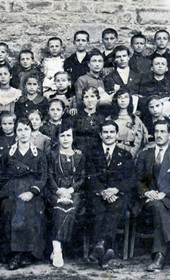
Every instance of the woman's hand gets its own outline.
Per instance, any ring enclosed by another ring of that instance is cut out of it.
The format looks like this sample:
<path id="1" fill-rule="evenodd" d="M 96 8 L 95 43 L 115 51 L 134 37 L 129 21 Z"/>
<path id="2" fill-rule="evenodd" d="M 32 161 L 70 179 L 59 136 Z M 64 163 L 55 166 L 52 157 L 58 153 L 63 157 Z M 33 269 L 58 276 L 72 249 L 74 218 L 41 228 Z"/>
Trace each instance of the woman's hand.
<path id="1" fill-rule="evenodd" d="M 28 191 L 28 192 L 21 193 L 18 197 L 22 200 L 27 202 L 31 200 L 33 197 L 34 196 L 33 193 Z"/>

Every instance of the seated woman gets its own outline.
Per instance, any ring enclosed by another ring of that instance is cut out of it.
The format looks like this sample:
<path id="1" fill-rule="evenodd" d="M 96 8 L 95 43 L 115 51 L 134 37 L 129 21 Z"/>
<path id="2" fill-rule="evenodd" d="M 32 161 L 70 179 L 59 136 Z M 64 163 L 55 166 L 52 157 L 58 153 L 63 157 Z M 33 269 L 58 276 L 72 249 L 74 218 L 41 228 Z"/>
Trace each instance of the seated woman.
<path id="1" fill-rule="evenodd" d="M 96 87 L 90 87 L 90 86 L 83 89 L 82 94 L 83 107 L 82 110 L 79 110 L 77 115 L 76 115 L 74 120 L 75 134 L 75 144 L 83 153 L 86 156 L 91 150 L 96 143 L 98 143 L 99 137 L 99 129 L 100 125 L 104 120 L 105 118 L 103 114 L 101 114 L 98 108 L 98 104 L 100 100 L 99 91 Z"/>
<path id="2" fill-rule="evenodd" d="M 42 195 L 44 186 L 46 182 L 47 172 L 47 166 L 46 159 L 42 152 L 35 147 L 30 141 L 32 129 L 32 123 L 26 118 L 22 118 L 17 121 L 16 128 L 16 134 L 18 141 L 3 153 L 2 158 L 2 168 L 5 173 L 6 171 L 7 183 L 2 188 L 0 192 L 0 197 L 3 199 L 1 205 L 1 210 L 4 226 L 4 234 L 5 238 L 4 249 L 4 253 L 10 257 L 9 265 L 9 269 L 13 270 L 31 263 L 31 257 L 41 258 L 43 253 L 44 247 L 43 225 L 44 225 L 43 213 L 44 207 L 43 199 Z"/>
<path id="3" fill-rule="evenodd" d="M 116 122 L 119 128 L 119 135 L 117 140 L 118 142 L 118 146 L 132 153 L 133 158 L 136 158 L 142 145 L 146 144 L 148 136 L 147 130 L 145 126 L 138 116 L 133 115 L 133 108 L 132 97 L 128 91 L 127 89 L 119 89 L 114 96 L 112 104 L 112 113 L 110 117 L 108 118 L 110 118 Z"/>
<path id="4" fill-rule="evenodd" d="M 53 266 L 58 267 L 62 267 L 64 264 L 62 252 L 62 244 L 71 240 L 73 228 L 75 221 L 75 216 L 79 205 L 80 197 L 80 192 L 84 179 L 84 168 L 85 160 L 83 155 L 80 151 L 72 149 L 73 141 L 73 130 L 69 123 L 63 123 L 59 129 L 59 145 L 56 150 L 52 150 L 49 159 L 49 181 L 47 187 L 48 198 L 49 204 L 49 210 L 52 216 L 52 238 L 53 252 L 51 256 Z"/>

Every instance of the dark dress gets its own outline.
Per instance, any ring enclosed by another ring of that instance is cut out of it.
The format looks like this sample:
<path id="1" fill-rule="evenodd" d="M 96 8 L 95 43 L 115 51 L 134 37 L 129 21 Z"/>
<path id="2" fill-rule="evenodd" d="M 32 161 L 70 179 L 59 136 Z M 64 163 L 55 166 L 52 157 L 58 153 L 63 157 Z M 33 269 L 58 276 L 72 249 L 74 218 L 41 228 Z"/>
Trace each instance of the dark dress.
<path id="1" fill-rule="evenodd" d="M 43 214 L 44 210 L 43 195 L 43 189 L 46 182 L 47 170 L 47 164 L 46 159 L 42 152 L 36 148 L 31 144 L 29 150 L 23 156 L 18 149 L 17 144 L 15 144 L 3 154 L 3 168 L 8 176 L 8 180 L 1 190 L 0 195 L 3 200 L 1 206 L 4 225 L 5 238 L 4 251 L 5 254 L 12 252 L 30 252 L 34 256 L 41 259 L 44 249 L 44 218 Z M 25 202 L 18 197 L 20 194 L 28 191 L 32 192 L 34 195 L 31 201 Z"/>
<path id="2" fill-rule="evenodd" d="M 56 151 L 52 151 L 49 157 L 49 180 L 47 188 L 49 206 L 52 217 L 52 240 L 57 240 L 62 241 L 69 242 L 72 236 L 73 228 L 75 221 L 76 214 L 79 207 L 81 189 L 84 179 L 84 168 L 85 160 L 83 155 L 80 151 L 76 151 L 73 155 L 69 157 L 65 155 L 60 153 L 58 149 L 54 150 Z M 55 192 L 62 187 L 67 188 L 74 187 L 74 192 L 71 196 L 70 201 L 66 205 Z"/>

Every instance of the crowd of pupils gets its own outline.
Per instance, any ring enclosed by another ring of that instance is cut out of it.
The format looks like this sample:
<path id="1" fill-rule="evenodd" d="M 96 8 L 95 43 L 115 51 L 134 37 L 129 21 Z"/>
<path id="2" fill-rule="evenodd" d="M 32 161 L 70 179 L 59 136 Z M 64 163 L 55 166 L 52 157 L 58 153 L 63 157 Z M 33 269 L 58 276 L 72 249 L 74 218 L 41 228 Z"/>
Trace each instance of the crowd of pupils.
<path id="1" fill-rule="evenodd" d="M 5 253 L 9 258 L 9 269 L 15 269 L 30 263 L 30 253 L 37 258 L 41 258 L 44 247 L 43 243 L 42 220 L 43 207 L 42 196 L 38 197 L 36 193 L 45 187 L 46 161 L 47 156 L 50 190 L 47 194 L 49 207 L 58 209 L 51 214 L 53 223 L 52 232 L 52 239 L 53 251 L 51 258 L 54 266 L 60 267 L 64 264 L 62 255 L 58 256 L 61 251 L 61 241 L 69 242 L 74 227 L 75 209 L 71 213 L 72 217 L 71 221 L 66 219 L 63 230 L 61 225 L 72 202 L 72 195 L 75 189 L 79 189 L 83 182 L 85 160 L 94 148 L 99 139 L 99 126 L 105 120 L 114 120 L 120 129 L 117 141 L 118 146 L 130 152 L 135 161 L 140 150 L 146 146 L 154 145 L 154 121 L 161 119 L 169 119 L 170 78 L 168 70 L 170 66 L 170 54 L 168 50 L 169 34 L 166 30 L 158 30 L 154 36 L 154 50 L 150 56 L 144 56 L 147 39 L 142 33 L 134 34 L 131 40 L 132 53 L 129 47 L 118 44 L 118 35 L 115 29 L 109 28 L 102 31 L 102 41 L 105 49 L 103 53 L 97 48 L 87 51 L 90 40 L 88 32 L 82 30 L 75 33 L 73 42 L 75 47 L 75 52 L 68 57 L 63 54 L 62 41 L 59 37 L 53 37 L 48 40 L 44 56 L 39 64 L 34 61 L 34 53 L 26 48 L 19 53 L 18 62 L 11 66 L 8 60 L 8 44 L 0 42 L 0 102 L 1 124 L 0 145 L 1 167 L 1 190 L 0 195 L 3 199 L 1 205 L 6 214 L 7 219 L 3 238 L 8 238 L 7 246 L 3 247 Z M 9 202 L 4 203 L 7 193 L 10 189 L 11 184 L 14 193 L 19 194 L 24 191 L 19 197 L 24 201 L 33 201 L 27 209 L 11 196 L 10 201 L 11 208 L 9 212 Z M 24 233 L 29 233 L 25 241 L 23 233 L 19 231 L 22 221 L 22 212 L 27 211 Z M 65 133 L 71 143 L 65 155 L 64 148 L 64 139 Z M 58 194 L 57 207 L 54 202 L 54 193 L 57 184 Z M 26 140 L 23 141 L 22 132 L 28 126 Z M 39 211 L 36 215 L 37 222 L 32 218 L 35 213 L 35 203 Z M 66 205 L 64 212 L 60 213 L 62 202 Z M 31 152 L 27 153 L 27 142 L 31 145 Z M 58 145 L 60 147 L 58 155 L 55 149 Z M 67 126 L 68 130 L 63 130 L 62 125 Z M 74 129 L 74 145 L 72 131 L 70 127 Z M 30 182 L 29 188 L 25 189 L 26 185 Z M 15 204 L 15 216 L 12 211 Z M 22 259 L 20 254 L 15 254 L 22 251 Z M 64 184 L 65 188 L 58 188 Z"/>

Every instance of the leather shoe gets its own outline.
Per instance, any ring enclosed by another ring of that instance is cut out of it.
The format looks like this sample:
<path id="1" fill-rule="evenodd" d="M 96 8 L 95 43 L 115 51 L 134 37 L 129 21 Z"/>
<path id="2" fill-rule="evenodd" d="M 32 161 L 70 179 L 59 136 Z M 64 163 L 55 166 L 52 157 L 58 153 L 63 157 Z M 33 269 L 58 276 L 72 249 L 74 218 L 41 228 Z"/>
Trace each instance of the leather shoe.
<path id="1" fill-rule="evenodd" d="M 103 241 L 98 242 L 92 253 L 89 257 L 89 261 L 91 262 L 95 262 L 100 260 L 102 259 L 104 255 L 105 249 L 104 244 L 105 246 L 105 241 L 101 240 Z"/>
<path id="2" fill-rule="evenodd" d="M 21 263 L 22 268 L 23 267 L 27 266 L 31 264 L 31 260 L 30 257 L 26 256 L 24 256 L 23 258 L 22 256 Z"/>
<path id="3" fill-rule="evenodd" d="M 104 265 L 108 263 L 111 259 L 114 259 L 115 255 L 114 256 L 114 251 L 112 249 L 108 249 L 102 259 L 102 265 Z"/>
<path id="4" fill-rule="evenodd" d="M 20 255 L 17 255 L 11 259 L 8 266 L 9 270 L 15 270 L 21 267 L 21 260 Z"/>
<path id="5" fill-rule="evenodd" d="M 149 272 L 153 272 L 157 270 L 162 270 L 164 266 L 165 260 L 165 256 L 161 253 L 156 253 L 153 263 L 152 263 L 147 267 L 147 271 Z"/>

